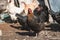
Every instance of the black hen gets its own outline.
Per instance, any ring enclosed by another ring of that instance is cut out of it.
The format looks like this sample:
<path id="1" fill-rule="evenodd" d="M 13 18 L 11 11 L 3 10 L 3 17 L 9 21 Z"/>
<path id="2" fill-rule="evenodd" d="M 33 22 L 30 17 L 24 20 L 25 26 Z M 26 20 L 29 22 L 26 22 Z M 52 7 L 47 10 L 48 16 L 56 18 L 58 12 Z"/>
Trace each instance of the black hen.
<path id="1" fill-rule="evenodd" d="M 34 15 L 35 15 L 39 18 L 41 22 L 49 22 L 49 15 L 48 8 L 46 6 L 38 5 L 38 6 L 34 11 Z"/>

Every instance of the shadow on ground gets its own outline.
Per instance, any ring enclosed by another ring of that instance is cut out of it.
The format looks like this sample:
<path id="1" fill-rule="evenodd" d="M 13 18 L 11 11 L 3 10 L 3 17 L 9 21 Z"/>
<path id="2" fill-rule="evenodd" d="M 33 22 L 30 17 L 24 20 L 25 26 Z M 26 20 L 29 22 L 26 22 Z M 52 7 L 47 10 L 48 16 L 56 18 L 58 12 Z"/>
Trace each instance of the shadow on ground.
<path id="1" fill-rule="evenodd" d="M 37 35 L 33 32 L 17 32 L 15 33 L 23 36 L 35 36 Z"/>
<path id="2" fill-rule="evenodd" d="M 23 30 L 30 31 L 30 28 L 26 26 L 27 27 L 23 26 L 18 26 L 10 25 L 10 27 L 17 29 Z"/>
<path id="3" fill-rule="evenodd" d="M 60 24 L 51 24 L 46 27 L 48 27 L 51 29 L 44 29 L 48 31 L 53 31 L 58 32 L 56 31 L 60 32 Z"/>
<path id="4" fill-rule="evenodd" d="M 11 25 L 9 26 L 16 29 L 20 29 L 22 27 L 18 26 Z"/>
<path id="5" fill-rule="evenodd" d="M 25 27 L 17 26 L 19 27 L 12 25 L 10 25 L 10 27 L 20 30 L 27 30 L 24 32 L 25 31 L 20 32 L 16 32 L 16 34 L 24 36 L 28 36 L 26 35 L 31 36 L 36 36 L 36 35 L 32 30 L 30 33 L 30 28 L 29 27 Z"/>

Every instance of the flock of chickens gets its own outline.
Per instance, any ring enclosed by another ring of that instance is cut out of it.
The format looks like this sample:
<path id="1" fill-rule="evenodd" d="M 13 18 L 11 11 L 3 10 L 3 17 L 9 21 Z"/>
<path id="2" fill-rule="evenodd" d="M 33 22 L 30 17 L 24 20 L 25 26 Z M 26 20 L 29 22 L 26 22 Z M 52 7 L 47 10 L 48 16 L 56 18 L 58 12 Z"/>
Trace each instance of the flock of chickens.
<path id="1" fill-rule="evenodd" d="M 35 0 L 29 0 L 29 2 L 27 0 L 19 0 L 17 2 L 19 1 L 19 5 L 20 5 L 20 7 L 18 6 L 17 8 L 14 4 L 14 0 L 9 0 L 9 3 L 7 7 L 8 7 L 7 10 L 8 12 L 10 12 L 9 16 L 10 15 L 11 18 L 12 20 L 17 20 L 23 26 L 25 27 L 25 26 L 28 26 L 31 30 L 34 31 L 34 33 L 39 34 L 40 31 L 43 29 L 44 29 L 45 24 L 44 24 L 45 22 L 49 22 L 49 12 L 48 12 L 48 8 L 44 5 L 44 6 L 39 4 L 39 2 L 36 0 L 36 3 Z M 15 1 L 16 1 L 16 0 Z M 33 2 L 32 1 L 33 1 Z M 32 3 L 31 3 L 32 2 Z"/>

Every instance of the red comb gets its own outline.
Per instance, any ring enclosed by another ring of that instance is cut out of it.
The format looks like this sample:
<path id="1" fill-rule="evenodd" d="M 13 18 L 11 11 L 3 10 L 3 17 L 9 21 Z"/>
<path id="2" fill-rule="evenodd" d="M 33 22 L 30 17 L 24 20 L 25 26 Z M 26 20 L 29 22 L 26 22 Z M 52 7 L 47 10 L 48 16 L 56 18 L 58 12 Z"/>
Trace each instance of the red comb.
<path id="1" fill-rule="evenodd" d="M 31 8 L 28 8 L 28 13 L 32 13 L 32 12 Z"/>

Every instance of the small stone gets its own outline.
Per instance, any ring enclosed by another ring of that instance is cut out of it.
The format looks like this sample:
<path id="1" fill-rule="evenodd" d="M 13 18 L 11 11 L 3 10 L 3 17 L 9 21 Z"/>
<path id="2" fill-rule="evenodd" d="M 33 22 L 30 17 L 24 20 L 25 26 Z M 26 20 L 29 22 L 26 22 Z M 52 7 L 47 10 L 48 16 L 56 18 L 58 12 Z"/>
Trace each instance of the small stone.
<path id="1" fill-rule="evenodd" d="M 27 40 L 25 39 L 27 38 L 23 39 L 23 40 Z"/>
<path id="2" fill-rule="evenodd" d="M 14 39 L 17 40 L 19 39 Z"/>
<path id="3" fill-rule="evenodd" d="M 2 30 L 0 30 L 0 36 L 2 36 Z"/>

